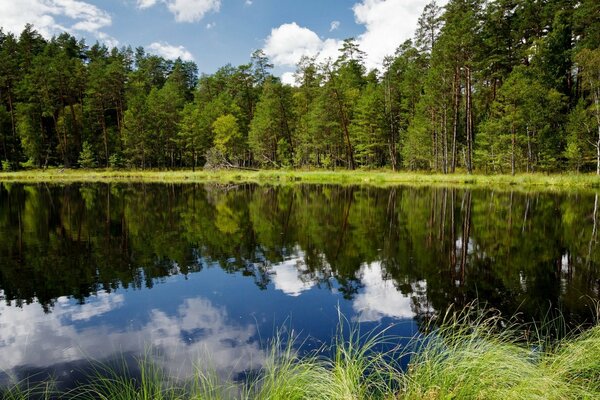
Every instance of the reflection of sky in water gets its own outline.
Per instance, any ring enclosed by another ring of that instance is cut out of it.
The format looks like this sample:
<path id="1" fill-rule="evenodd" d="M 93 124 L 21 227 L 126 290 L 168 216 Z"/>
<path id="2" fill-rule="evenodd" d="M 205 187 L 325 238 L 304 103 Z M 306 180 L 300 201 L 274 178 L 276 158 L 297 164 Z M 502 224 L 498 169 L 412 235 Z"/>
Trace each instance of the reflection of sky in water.
<path id="1" fill-rule="evenodd" d="M 0 304 L 0 364 L 6 373 L 16 369 L 49 368 L 56 364 L 88 359 L 101 360 L 116 354 L 142 354 L 151 345 L 160 350 L 162 365 L 178 375 L 191 372 L 192 360 L 202 360 L 219 372 L 234 375 L 261 365 L 265 357 L 264 350 L 267 341 L 281 326 L 291 328 L 310 340 L 306 341 L 308 347 L 330 342 L 338 321 L 337 308 L 350 319 L 375 326 L 380 323 L 413 318 L 412 299 L 398 291 L 393 280 L 385 280 L 382 266 L 378 263 L 363 266 L 358 275 L 364 286 L 352 300 L 344 300 L 338 292 L 335 280 L 331 279 L 331 290 L 318 285 L 321 276 L 312 276 L 306 271 L 301 250 L 295 256 L 281 263 L 272 265 L 269 274 L 272 284 L 266 291 L 258 290 L 252 279 L 238 274 L 228 274 L 218 268 L 208 268 L 187 277 L 174 276 L 148 290 L 119 290 L 115 293 L 100 292 L 81 305 L 74 300 L 62 297 L 57 299 L 51 313 L 45 314 L 38 303 L 19 306 Z M 416 327 L 412 324 L 399 324 L 399 334 L 411 337 Z"/>

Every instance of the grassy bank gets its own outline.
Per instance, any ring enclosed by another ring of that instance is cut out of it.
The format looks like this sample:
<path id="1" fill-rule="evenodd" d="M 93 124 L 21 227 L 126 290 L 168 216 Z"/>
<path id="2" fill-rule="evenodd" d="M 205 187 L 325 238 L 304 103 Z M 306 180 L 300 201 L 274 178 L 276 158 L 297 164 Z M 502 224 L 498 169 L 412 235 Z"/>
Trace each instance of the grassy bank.
<path id="1" fill-rule="evenodd" d="M 326 399 L 394 399 L 399 400 L 440 399 L 600 399 L 600 325 L 568 336 L 560 341 L 552 340 L 539 333 L 544 329 L 513 324 L 490 314 L 474 317 L 464 314 L 448 316 L 442 325 L 424 337 L 412 341 L 409 347 L 383 353 L 377 349 L 394 339 L 379 335 L 365 339 L 354 332 L 344 340 L 337 340 L 331 356 L 324 358 L 316 352 L 300 358 L 290 345 L 282 347 L 276 343 L 272 348 L 263 367 L 244 382 L 225 382 L 213 374 L 197 371 L 193 380 L 182 381 L 168 376 L 149 360 L 140 360 L 141 373 L 136 380 L 126 371 L 118 373 L 111 369 L 98 368 L 98 376 L 92 377 L 91 382 L 69 393 L 54 393 L 48 388 L 38 388 L 37 395 L 68 399 L 110 399 L 114 400 L 145 399 L 163 400 L 196 399 L 284 400 L 305 399 L 313 400 Z M 15 389 L 2 398 L 18 400 L 30 398 L 36 389 Z M 403 371 L 395 360 L 413 354 L 409 366 Z"/>
<path id="2" fill-rule="evenodd" d="M 514 176 L 509 175 L 453 174 L 439 174 L 395 172 L 389 170 L 355 171 L 339 170 L 335 171 L 323 170 L 265 170 L 257 171 L 235 170 L 162 171 L 154 170 L 77 170 L 48 169 L 46 170 L 30 170 L 14 172 L 0 172 L 0 182 L 55 182 L 59 183 L 82 182 L 139 182 L 162 183 L 211 182 L 227 183 L 232 182 L 278 183 L 302 182 L 315 183 L 390 185 L 405 184 L 485 186 L 512 186 L 542 188 L 600 188 L 600 177 L 589 174 L 521 174 Z"/>

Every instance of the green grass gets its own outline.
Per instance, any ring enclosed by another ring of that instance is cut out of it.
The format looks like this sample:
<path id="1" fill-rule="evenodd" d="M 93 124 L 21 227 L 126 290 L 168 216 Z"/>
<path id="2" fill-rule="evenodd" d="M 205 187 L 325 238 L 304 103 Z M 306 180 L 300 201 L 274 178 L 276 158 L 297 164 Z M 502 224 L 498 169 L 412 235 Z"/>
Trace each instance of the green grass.
<path id="1" fill-rule="evenodd" d="M 388 170 L 359 170 L 355 171 L 341 170 L 334 171 L 324 170 L 265 170 L 257 171 L 235 170 L 199 170 L 195 172 L 187 170 L 166 171 L 156 170 L 115 170 L 48 169 L 44 170 L 29 170 L 14 172 L 0 172 L 0 182 L 55 182 L 59 183 L 82 182 L 145 182 L 154 183 L 219 182 L 292 183 L 299 182 L 318 183 L 388 185 L 408 184 L 413 185 L 456 185 L 465 186 L 530 187 L 539 189 L 600 188 L 600 177 L 590 174 L 550 174 L 488 175 L 478 174 L 470 175 L 462 173 L 452 174 L 438 174 L 403 172 L 395 172 Z"/>
<path id="2" fill-rule="evenodd" d="M 140 374 L 136 380 L 126 367 L 98 366 L 88 384 L 62 395 L 52 394 L 64 399 L 169 400 L 195 399 L 210 400 L 232 399 L 249 400 L 306 400 L 419 399 L 441 400 L 456 399 L 520 399 L 600 399 L 600 325 L 574 332 L 559 340 L 543 336 L 544 327 L 518 324 L 492 313 L 467 310 L 459 313 L 447 312 L 439 328 L 433 327 L 427 335 L 412 339 L 408 348 L 380 351 L 398 340 L 383 333 L 362 336 L 357 329 L 351 329 L 346 336 L 341 329 L 331 349 L 321 349 L 305 356 L 297 355 L 293 340 L 275 340 L 262 367 L 243 382 L 221 380 L 215 373 L 196 371 L 194 379 L 184 380 L 169 376 L 146 356 L 139 360 Z M 7 399 L 18 400 L 29 398 L 34 392 L 16 385 Z M 399 366 L 398 359 L 412 354 L 408 368 L 403 372 Z M 36 394 L 48 397 L 51 392 L 37 390 Z"/>

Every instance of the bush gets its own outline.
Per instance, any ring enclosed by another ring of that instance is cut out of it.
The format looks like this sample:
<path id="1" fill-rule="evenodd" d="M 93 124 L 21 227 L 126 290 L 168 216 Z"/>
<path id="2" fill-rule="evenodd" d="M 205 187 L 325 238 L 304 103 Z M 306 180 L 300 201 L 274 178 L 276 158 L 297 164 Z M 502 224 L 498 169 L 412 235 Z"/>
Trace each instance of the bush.
<path id="1" fill-rule="evenodd" d="M 78 162 L 81 168 L 93 168 L 97 167 L 97 163 L 93 152 L 92 147 L 86 140 L 83 144 L 83 148 L 79 156 Z"/>
<path id="2" fill-rule="evenodd" d="M 125 165 L 124 164 L 123 160 L 120 154 L 117 153 L 113 154 L 109 157 L 108 165 L 110 168 L 117 169 L 121 168 Z"/>
<path id="3" fill-rule="evenodd" d="M 11 163 L 7 160 L 3 160 L 1 163 L 2 168 L 1 169 L 6 172 L 11 171 Z"/>

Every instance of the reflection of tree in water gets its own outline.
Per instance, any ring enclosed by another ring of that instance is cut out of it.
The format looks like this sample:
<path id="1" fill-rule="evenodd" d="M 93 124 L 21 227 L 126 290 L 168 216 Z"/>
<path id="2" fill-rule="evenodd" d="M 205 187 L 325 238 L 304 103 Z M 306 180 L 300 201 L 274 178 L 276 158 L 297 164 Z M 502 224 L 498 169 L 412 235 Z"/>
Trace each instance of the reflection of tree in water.
<path id="1" fill-rule="evenodd" d="M 320 185 L 275 186 L 237 185 L 80 185 L 58 186 L 12 184 L 0 187 L 0 286 L 6 301 L 30 302 L 36 299 L 49 310 L 57 297 L 70 294 L 81 302 L 99 290 L 112 291 L 119 287 L 146 288 L 173 274 L 186 274 L 217 265 L 226 271 L 251 276 L 262 290 L 268 288 L 279 265 L 301 257 L 296 266 L 298 280 L 331 289 L 333 276 L 337 281 L 336 287 L 347 298 L 352 299 L 364 288 L 359 273 L 365 265 L 380 263 L 382 279 L 392 281 L 399 292 L 412 299 L 414 313 L 424 320 L 451 304 L 461 307 L 479 298 L 509 315 L 522 311 L 524 318 L 539 317 L 549 306 L 560 307 L 569 320 L 580 321 L 589 313 L 583 296 L 599 297 L 599 250 L 597 244 L 598 201 L 596 196 L 583 193 L 559 194 L 430 188 L 381 188 Z"/>

